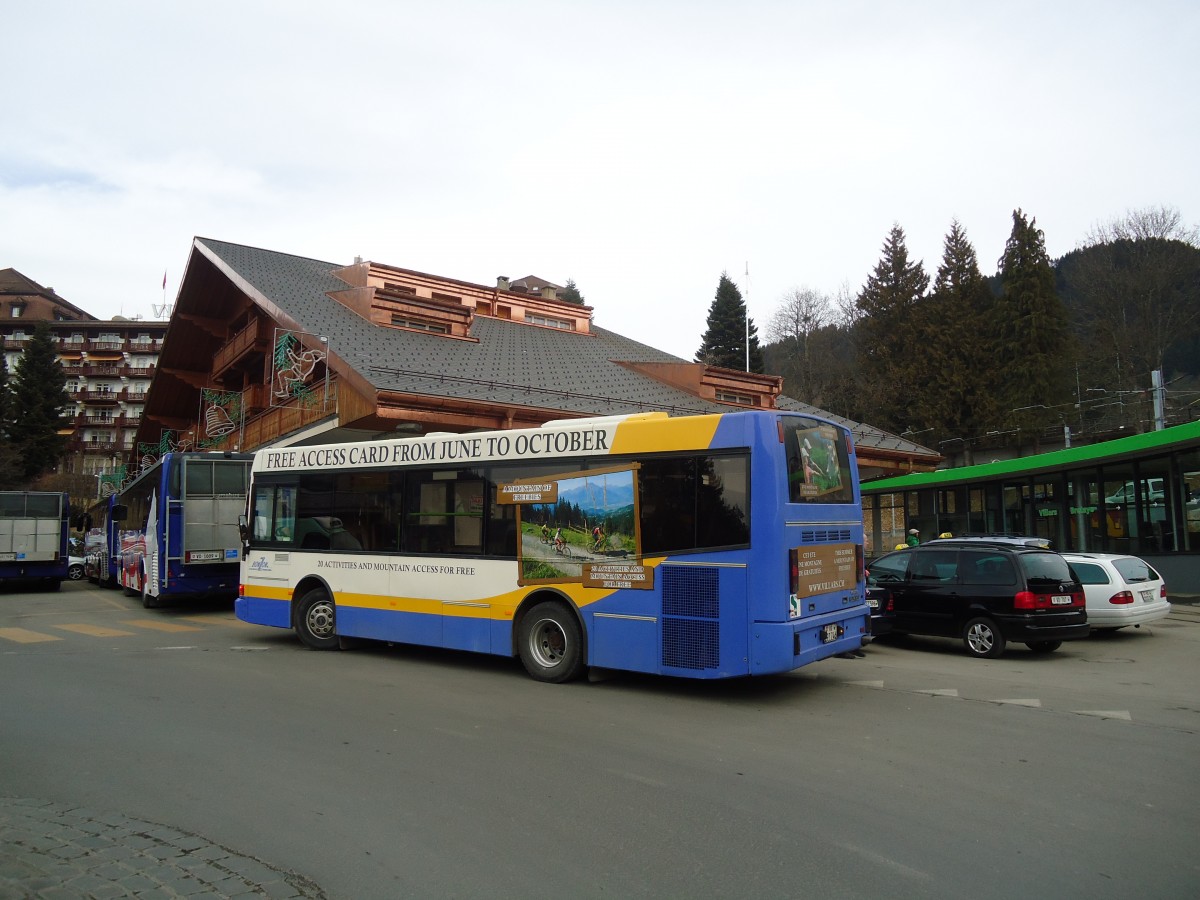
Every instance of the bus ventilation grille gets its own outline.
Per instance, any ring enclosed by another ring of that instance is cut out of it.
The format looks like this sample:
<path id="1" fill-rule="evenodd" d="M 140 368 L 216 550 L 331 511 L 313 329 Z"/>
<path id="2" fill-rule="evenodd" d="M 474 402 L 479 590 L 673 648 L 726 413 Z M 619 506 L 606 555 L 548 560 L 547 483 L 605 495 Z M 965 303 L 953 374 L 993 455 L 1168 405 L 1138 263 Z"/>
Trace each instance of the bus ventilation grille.
<path id="1" fill-rule="evenodd" d="M 847 542 L 852 541 L 852 535 L 850 529 L 810 529 L 801 531 L 801 542 L 808 543 Z"/>
<path id="2" fill-rule="evenodd" d="M 719 574 L 717 568 L 664 566 L 662 572 L 662 666 L 695 670 L 718 667 L 720 658 L 719 635 Z"/>

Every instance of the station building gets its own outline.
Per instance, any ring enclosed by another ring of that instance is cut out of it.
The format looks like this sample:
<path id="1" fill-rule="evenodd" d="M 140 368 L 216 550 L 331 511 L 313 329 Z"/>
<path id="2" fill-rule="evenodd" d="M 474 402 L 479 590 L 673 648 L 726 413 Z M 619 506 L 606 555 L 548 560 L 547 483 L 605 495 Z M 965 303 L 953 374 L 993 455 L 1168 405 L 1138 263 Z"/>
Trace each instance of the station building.
<path id="1" fill-rule="evenodd" d="M 1162 573 L 1172 594 L 1200 595 L 1200 421 L 1098 443 L 997 462 L 876 479 L 863 484 L 865 532 L 870 554 L 877 555 L 902 542 L 909 528 L 917 527 L 923 539 L 947 532 L 954 534 L 1007 533 L 1044 537 L 1059 551 L 1124 553 L 1142 557 Z"/>

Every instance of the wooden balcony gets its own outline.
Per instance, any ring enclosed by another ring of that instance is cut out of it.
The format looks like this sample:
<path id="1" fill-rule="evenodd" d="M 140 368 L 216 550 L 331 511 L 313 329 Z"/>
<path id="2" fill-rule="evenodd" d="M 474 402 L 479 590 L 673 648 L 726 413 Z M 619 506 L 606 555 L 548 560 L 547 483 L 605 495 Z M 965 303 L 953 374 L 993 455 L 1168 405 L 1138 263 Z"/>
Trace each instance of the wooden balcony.
<path id="1" fill-rule="evenodd" d="M 223 373 L 236 365 L 239 361 L 248 356 L 268 353 L 270 337 L 273 326 L 271 322 L 255 318 L 249 323 L 214 354 L 212 368 L 213 378 L 219 381 Z"/>

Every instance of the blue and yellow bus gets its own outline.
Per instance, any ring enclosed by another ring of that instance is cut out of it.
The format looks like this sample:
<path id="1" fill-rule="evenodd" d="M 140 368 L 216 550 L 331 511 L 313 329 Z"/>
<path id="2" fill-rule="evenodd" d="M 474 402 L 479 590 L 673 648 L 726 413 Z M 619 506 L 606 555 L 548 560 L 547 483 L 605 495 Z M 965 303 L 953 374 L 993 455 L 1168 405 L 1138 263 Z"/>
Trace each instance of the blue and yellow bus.
<path id="1" fill-rule="evenodd" d="M 58 589 L 68 573 L 69 499 L 66 493 L 37 491 L 0 491 L 0 584 L 12 582 L 38 582 L 52 589 Z"/>
<path id="2" fill-rule="evenodd" d="M 334 648 L 349 637 L 518 656 L 534 679 L 560 683 L 580 676 L 588 666 L 703 679 L 778 673 L 861 647 L 869 630 L 863 578 L 863 530 L 854 446 L 848 430 L 832 422 L 794 413 L 746 412 L 673 418 L 660 413 L 552 422 L 538 428 L 307 447 L 261 449 L 255 454 L 237 616 L 247 622 L 292 629 L 312 649 Z"/>
<path id="3" fill-rule="evenodd" d="M 116 568 L 113 574 L 98 564 L 97 575 L 106 584 L 112 576 L 127 595 L 140 596 L 146 609 L 174 599 L 233 599 L 237 593 L 240 549 L 238 523 L 245 513 L 251 455 L 226 452 L 169 452 L 119 492 L 109 508 L 104 528 L 109 545 L 108 557 Z"/>

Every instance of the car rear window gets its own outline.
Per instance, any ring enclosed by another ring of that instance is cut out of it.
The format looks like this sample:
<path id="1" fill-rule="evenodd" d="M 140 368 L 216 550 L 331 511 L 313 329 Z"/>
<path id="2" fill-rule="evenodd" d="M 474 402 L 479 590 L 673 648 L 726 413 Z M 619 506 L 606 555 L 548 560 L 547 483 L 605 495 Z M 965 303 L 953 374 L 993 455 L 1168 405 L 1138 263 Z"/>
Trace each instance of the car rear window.
<path id="1" fill-rule="evenodd" d="M 1071 567 L 1075 572 L 1081 584 L 1086 585 L 1098 585 L 1111 583 L 1109 576 L 1102 566 L 1093 563 L 1071 562 Z"/>
<path id="2" fill-rule="evenodd" d="M 1026 577 L 1031 584 L 1040 582 L 1045 583 L 1053 582 L 1074 581 L 1070 568 L 1064 558 L 1058 554 L 1050 552 L 1037 552 L 1020 554 L 1019 560 Z"/>
<path id="3" fill-rule="evenodd" d="M 1132 557 L 1113 560 L 1113 565 L 1127 582 L 1133 583 L 1156 580 L 1160 577 L 1156 571 L 1141 559 Z"/>

